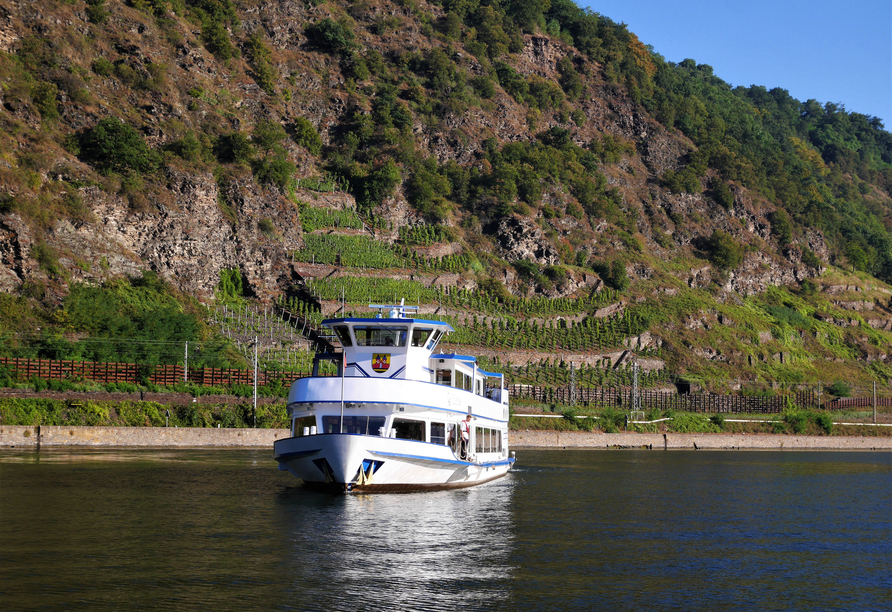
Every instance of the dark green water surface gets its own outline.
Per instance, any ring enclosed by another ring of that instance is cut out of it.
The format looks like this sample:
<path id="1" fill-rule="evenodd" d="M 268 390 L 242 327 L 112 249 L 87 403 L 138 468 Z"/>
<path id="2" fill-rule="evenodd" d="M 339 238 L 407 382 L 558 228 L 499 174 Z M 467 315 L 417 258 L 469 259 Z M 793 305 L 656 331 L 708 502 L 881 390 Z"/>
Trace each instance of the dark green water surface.
<path id="1" fill-rule="evenodd" d="M 293 476 L 277 471 L 269 450 L 64 450 L 16 451 L 0 451 L 0 610 L 654 610 L 892 610 L 892 453 L 800 452 L 520 451 L 516 471 L 495 483 L 465 490 L 422 494 L 334 496 L 306 491 Z"/>

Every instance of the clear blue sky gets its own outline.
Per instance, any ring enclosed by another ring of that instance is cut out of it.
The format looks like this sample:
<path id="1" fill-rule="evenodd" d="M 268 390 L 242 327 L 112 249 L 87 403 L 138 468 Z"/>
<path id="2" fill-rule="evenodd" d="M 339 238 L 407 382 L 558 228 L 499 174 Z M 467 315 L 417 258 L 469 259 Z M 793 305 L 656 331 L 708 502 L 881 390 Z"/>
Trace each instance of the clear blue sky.
<path id="1" fill-rule="evenodd" d="M 626 23 L 644 44 L 649 45 L 667 60 L 678 63 L 687 58 L 713 67 L 715 75 L 734 86 L 762 85 L 768 88 L 781 87 L 801 102 L 810 99 L 843 104 L 848 111 L 879 117 L 888 131 L 892 131 L 892 0 L 854 0 L 850 2 L 823 0 L 757 0 L 726 2 L 711 0 L 576 0 L 578 4 L 615 21 Z"/>

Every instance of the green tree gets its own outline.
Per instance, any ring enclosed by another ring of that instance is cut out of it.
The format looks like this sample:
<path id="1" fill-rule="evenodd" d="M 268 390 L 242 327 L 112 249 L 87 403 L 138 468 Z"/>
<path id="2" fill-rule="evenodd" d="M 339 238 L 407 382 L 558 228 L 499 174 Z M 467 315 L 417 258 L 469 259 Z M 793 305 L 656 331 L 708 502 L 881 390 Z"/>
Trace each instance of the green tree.
<path id="1" fill-rule="evenodd" d="M 508 0 L 506 12 L 516 24 L 528 32 L 535 32 L 536 28 L 540 21 L 543 21 L 543 15 L 551 6 L 550 0 Z"/>
<path id="2" fill-rule="evenodd" d="M 225 163 L 238 163 L 247 164 L 253 159 L 254 149 L 251 139 L 242 132 L 234 132 L 232 133 L 223 135 L 217 138 L 215 143 L 214 152 L 220 162 Z"/>
<path id="3" fill-rule="evenodd" d="M 160 161 L 159 156 L 147 146 L 142 136 L 132 127 L 114 118 L 107 118 L 102 120 L 95 126 L 82 134 L 80 140 L 80 151 L 83 158 L 102 172 L 122 172 L 130 170 L 138 172 L 150 172 L 156 169 Z"/>
<path id="4" fill-rule="evenodd" d="M 720 230 L 715 230 L 711 236 L 706 240 L 706 248 L 709 259 L 712 263 L 725 270 L 730 270 L 737 267 L 742 263 L 743 255 L 743 248 L 727 233 Z"/>
<path id="5" fill-rule="evenodd" d="M 791 243 L 793 235 L 793 228 L 792 221 L 788 213 L 782 208 L 777 208 L 771 215 L 771 230 L 772 234 L 776 235 L 781 245 L 785 246 Z"/>
<path id="6" fill-rule="evenodd" d="M 107 19 L 109 14 L 104 5 L 106 0 L 87 0 L 86 12 L 89 20 L 93 23 L 100 24 L 104 23 Z"/>
<path id="7" fill-rule="evenodd" d="M 846 254 L 848 259 L 852 266 L 853 271 L 855 270 L 859 270 L 863 271 L 867 269 L 869 261 L 869 256 L 862 246 L 856 243 L 851 243 L 846 248 Z"/>
<path id="8" fill-rule="evenodd" d="M 362 180 L 361 187 L 362 196 L 361 200 L 364 207 L 372 207 L 383 202 L 383 200 L 392 195 L 402 179 L 398 166 L 392 159 L 388 159 L 382 164 L 375 168 Z"/>
<path id="9" fill-rule="evenodd" d="M 35 84 L 32 89 L 31 94 L 33 103 L 40 113 L 42 119 L 46 121 L 52 121 L 59 118 L 59 113 L 57 103 L 58 88 L 55 84 L 41 81 Z"/>
<path id="10" fill-rule="evenodd" d="M 608 286 L 618 291 L 625 291 L 628 287 L 630 283 L 625 266 L 621 260 L 613 260 L 609 266 L 607 274 L 604 280 Z"/>
<path id="11" fill-rule="evenodd" d="M 509 35 L 505 32 L 502 22 L 501 14 L 491 6 L 487 6 L 479 9 L 477 13 L 477 40 L 487 46 L 487 52 L 491 58 L 495 58 L 504 55 L 508 53 L 511 42 Z"/>
<path id="12" fill-rule="evenodd" d="M 202 30 L 202 39 L 206 48 L 220 60 L 227 61 L 234 57 L 237 51 L 231 40 L 229 32 L 224 24 L 218 21 L 211 20 L 204 22 Z"/>
<path id="13" fill-rule="evenodd" d="M 728 186 L 727 183 L 719 178 L 715 178 L 710 181 L 711 194 L 718 204 L 719 204 L 728 211 L 733 207 L 734 201 L 734 194 Z"/>
<path id="14" fill-rule="evenodd" d="M 263 37 L 258 29 L 249 39 L 247 44 L 248 52 L 255 78 L 259 86 L 266 92 L 273 96 L 276 92 L 275 86 L 278 74 L 271 61 L 271 52 L 266 45 Z"/>
<path id="15" fill-rule="evenodd" d="M 442 29 L 445 36 L 453 40 L 459 40 L 461 36 L 462 23 L 462 19 L 457 13 L 450 11 L 445 16 Z"/>
<path id="16" fill-rule="evenodd" d="M 252 133 L 252 143 L 262 154 L 261 158 L 253 161 L 252 166 L 255 178 L 259 183 L 276 185 L 281 191 L 285 190 L 296 170 L 295 165 L 287 159 L 287 153 L 281 143 L 288 136 L 285 130 L 279 123 L 267 120 L 261 120 L 256 123 Z"/>
<path id="17" fill-rule="evenodd" d="M 296 117 L 291 127 L 295 143 L 301 146 L 313 155 L 317 156 L 321 153 L 322 145 L 322 139 L 311 121 L 303 117 Z"/>
<path id="18" fill-rule="evenodd" d="M 296 166 L 283 156 L 274 155 L 253 161 L 253 168 L 255 179 L 262 184 L 272 184 L 278 187 L 280 191 L 284 192 L 291 179 L 296 171 Z"/>
<path id="19" fill-rule="evenodd" d="M 284 155 L 285 153 L 281 143 L 288 136 L 283 126 L 279 123 L 263 119 L 256 123 L 252 132 L 251 140 L 254 146 L 266 157 L 273 155 Z"/>
<path id="20" fill-rule="evenodd" d="M 347 54 L 355 48 L 355 36 L 353 32 L 343 25 L 329 18 L 325 18 L 305 29 L 307 36 L 318 45 L 323 48 L 339 54 Z"/>
<path id="21" fill-rule="evenodd" d="M 560 75 L 560 84 L 567 96 L 571 101 L 579 98 L 585 88 L 582 79 L 576 70 L 571 57 L 565 56 L 558 61 L 558 68 Z"/>
<path id="22" fill-rule="evenodd" d="M 192 130 L 188 130 L 182 138 L 167 145 L 164 150 L 169 151 L 175 155 L 189 161 L 199 161 L 202 156 L 202 143 Z"/>

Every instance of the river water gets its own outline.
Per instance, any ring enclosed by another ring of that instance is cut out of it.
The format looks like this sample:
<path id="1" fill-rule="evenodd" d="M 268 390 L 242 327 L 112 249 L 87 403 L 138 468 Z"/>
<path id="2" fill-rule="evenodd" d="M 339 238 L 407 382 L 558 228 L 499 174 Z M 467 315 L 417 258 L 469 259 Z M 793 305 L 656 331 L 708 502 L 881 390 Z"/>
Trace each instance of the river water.
<path id="1" fill-rule="evenodd" d="M 523 450 L 513 473 L 494 483 L 466 490 L 417 494 L 336 496 L 306 491 L 293 476 L 277 471 L 269 450 L 66 450 L 14 451 L 0 452 L 0 610 L 438 610 L 846 610 L 892 610 L 892 453 L 807 452 Z"/>

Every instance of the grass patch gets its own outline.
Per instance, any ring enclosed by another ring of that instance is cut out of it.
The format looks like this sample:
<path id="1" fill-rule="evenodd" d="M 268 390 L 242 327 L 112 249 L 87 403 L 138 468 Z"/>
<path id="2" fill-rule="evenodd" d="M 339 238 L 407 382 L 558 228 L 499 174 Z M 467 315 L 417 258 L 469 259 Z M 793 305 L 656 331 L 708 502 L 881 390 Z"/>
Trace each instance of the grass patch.
<path id="1" fill-rule="evenodd" d="M 167 422 L 169 427 L 208 427 L 247 428 L 255 426 L 255 417 L 251 403 L 233 404 L 202 404 L 178 405 L 131 401 L 116 402 L 106 401 L 80 401 L 25 398 L 2 398 L 0 402 L 4 425 L 98 426 L 163 427 L 166 421 L 166 412 L 171 412 Z M 289 424 L 284 402 L 270 405 L 257 405 L 256 428 L 287 428 Z"/>

